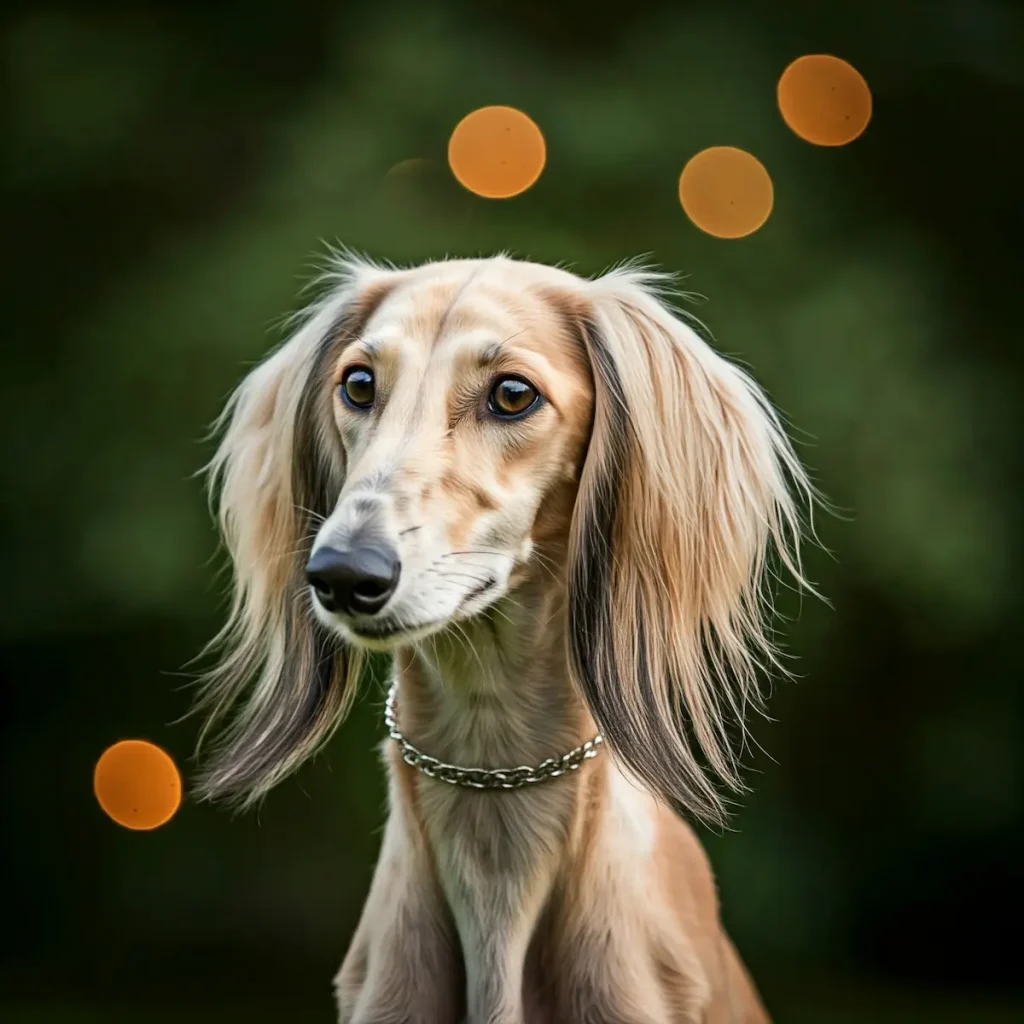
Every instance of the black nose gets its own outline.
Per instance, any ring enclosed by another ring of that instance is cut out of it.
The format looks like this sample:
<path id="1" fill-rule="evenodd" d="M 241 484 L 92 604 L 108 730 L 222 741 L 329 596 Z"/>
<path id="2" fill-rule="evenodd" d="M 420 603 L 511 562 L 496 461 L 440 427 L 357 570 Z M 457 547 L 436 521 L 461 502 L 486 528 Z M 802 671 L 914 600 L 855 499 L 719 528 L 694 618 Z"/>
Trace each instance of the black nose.
<path id="1" fill-rule="evenodd" d="M 320 603 L 326 610 L 371 615 L 381 610 L 396 590 L 402 565 L 393 549 L 383 546 L 361 546 L 345 550 L 323 547 L 313 554 L 306 567 L 306 576 Z"/>

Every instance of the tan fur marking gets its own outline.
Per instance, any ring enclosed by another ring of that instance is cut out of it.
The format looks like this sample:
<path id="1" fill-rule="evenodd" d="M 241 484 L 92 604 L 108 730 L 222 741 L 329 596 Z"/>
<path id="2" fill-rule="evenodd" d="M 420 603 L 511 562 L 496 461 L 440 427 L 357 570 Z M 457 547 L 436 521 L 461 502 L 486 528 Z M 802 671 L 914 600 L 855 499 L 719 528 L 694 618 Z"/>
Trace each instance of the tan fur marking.
<path id="1" fill-rule="evenodd" d="M 485 491 L 470 480 L 462 478 L 456 472 L 448 472 L 441 478 L 440 485 L 454 500 L 467 499 L 474 503 L 478 508 L 487 511 L 493 511 L 499 508 L 498 502 Z"/>

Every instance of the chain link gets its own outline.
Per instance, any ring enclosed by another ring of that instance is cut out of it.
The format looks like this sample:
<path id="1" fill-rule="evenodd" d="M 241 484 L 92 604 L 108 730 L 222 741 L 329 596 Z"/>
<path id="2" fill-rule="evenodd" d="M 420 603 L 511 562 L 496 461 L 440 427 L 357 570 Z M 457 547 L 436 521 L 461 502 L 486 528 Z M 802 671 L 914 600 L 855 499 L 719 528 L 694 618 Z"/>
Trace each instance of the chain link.
<path id="1" fill-rule="evenodd" d="M 596 756 L 604 740 L 602 735 L 598 735 L 560 757 L 547 759 L 536 766 L 521 766 L 513 768 L 492 769 L 470 768 L 447 764 L 422 752 L 407 740 L 398 728 L 396 712 L 397 707 L 398 683 L 395 679 L 389 690 L 385 707 L 385 721 L 390 737 L 398 744 L 403 761 L 429 777 L 451 784 L 482 790 L 512 790 L 558 777 L 579 769 L 585 761 Z"/>

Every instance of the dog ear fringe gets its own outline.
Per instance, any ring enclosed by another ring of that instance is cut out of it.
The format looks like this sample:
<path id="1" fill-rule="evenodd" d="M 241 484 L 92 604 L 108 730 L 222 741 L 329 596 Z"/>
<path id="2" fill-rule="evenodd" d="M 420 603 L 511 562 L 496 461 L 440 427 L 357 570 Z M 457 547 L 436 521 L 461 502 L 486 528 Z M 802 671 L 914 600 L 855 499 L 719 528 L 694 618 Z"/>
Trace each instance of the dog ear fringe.
<path id="1" fill-rule="evenodd" d="M 671 279 L 642 267 L 624 266 L 584 285 L 577 302 L 579 330 L 591 362 L 596 391 L 593 431 L 572 526 L 570 572 L 569 643 L 572 673 L 599 727 L 623 763 L 660 798 L 677 811 L 717 825 L 727 820 L 725 791 L 743 791 L 739 760 L 745 742 L 747 710 L 764 708 L 757 676 L 766 669 L 783 669 L 769 633 L 771 607 L 764 582 L 772 553 L 800 586 L 812 591 L 800 568 L 801 508 L 812 510 L 818 497 L 766 396 L 746 373 L 717 354 L 662 298 Z"/>
<path id="2" fill-rule="evenodd" d="M 363 325 L 393 285 L 398 273 L 343 251 L 332 252 L 330 266 L 321 279 L 330 289 L 303 314 L 289 339 L 241 382 L 216 425 L 222 440 L 208 468 L 209 491 L 233 571 L 233 596 L 226 624 L 206 649 L 220 653 L 219 663 L 201 679 L 195 710 L 205 718 L 196 753 L 200 757 L 206 736 L 221 728 L 194 786 L 199 797 L 249 808 L 323 746 L 349 711 L 362 668 L 362 657 L 348 650 L 318 622 L 312 610 L 303 572 L 318 524 L 327 515 L 344 482 L 344 455 L 326 427 L 330 420 L 329 376 L 334 356 Z"/>

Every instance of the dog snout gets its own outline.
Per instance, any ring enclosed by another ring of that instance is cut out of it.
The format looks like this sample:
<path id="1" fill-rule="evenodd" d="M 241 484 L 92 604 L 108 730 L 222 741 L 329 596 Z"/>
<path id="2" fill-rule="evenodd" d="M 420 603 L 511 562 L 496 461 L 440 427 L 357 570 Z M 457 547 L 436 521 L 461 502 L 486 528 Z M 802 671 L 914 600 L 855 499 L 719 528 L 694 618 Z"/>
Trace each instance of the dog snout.
<path id="1" fill-rule="evenodd" d="M 324 547 L 313 553 L 306 567 L 306 576 L 321 606 L 327 611 L 366 615 L 374 615 L 383 609 L 397 588 L 401 570 L 401 563 L 396 552 L 389 546 L 376 543 L 371 545 L 364 544 L 343 549 Z"/>

